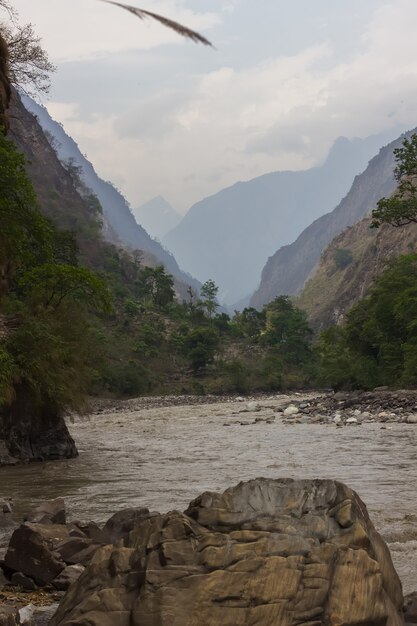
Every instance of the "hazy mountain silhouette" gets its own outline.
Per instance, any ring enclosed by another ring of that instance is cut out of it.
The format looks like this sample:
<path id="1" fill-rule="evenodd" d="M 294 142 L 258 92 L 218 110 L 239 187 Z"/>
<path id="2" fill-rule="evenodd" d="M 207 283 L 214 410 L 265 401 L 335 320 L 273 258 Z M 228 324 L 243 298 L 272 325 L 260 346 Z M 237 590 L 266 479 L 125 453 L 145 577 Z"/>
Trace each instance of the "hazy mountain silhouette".
<path id="1" fill-rule="evenodd" d="M 181 215 L 175 211 L 171 205 L 161 196 L 157 196 L 139 207 L 133 210 L 135 216 L 138 223 L 141 224 L 150 235 L 160 240 L 172 229 L 180 223 Z"/>
<path id="2" fill-rule="evenodd" d="M 314 220 L 334 208 L 348 191 L 355 176 L 363 170 L 380 147 L 400 131 L 387 134 L 352 140 L 341 137 L 335 142 L 326 160 L 321 166 L 302 171 L 286 171 L 269 173 L 245 182 L 239 182 L 195 204 L 176 227 L 163 240 L 181 265 L 202 281 L 212 277 L 220 288 L 220 299 L 227 304 L 233 304 L 255 290 L 259 283 L 261 271 L 269 256 L 283 245 L 290 243 Z"/>

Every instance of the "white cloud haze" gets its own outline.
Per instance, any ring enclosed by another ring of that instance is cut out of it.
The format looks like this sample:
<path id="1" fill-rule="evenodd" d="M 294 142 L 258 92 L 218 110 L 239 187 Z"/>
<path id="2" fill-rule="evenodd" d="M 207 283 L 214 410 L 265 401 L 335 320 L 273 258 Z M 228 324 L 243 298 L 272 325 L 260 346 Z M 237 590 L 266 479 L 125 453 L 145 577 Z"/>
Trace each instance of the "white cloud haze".
<path id="1" fill-rule="evenodd" d="M 349 7 L 333 0 L 317 0 L 317 15 L 311 12 L 311 0 L 300 0 L 298 10 L 276 0 L 197 1 L 165 0 L 137 4 L 184 21 L 212 39 L 218 51 L 195 47 L 157 25 L 142 22 L 119 10 L 91 0 L 14 0 L 23 20 L 34 22 L 59 70 L 48 109 L 80 145 L 103 178 L 115 181 L 135 207 L 160 193 L 182 212 L 194 202 L 227 185 L 277 169 L 300 169 L 320 162 L 337 136 L 360 137 L 398 127 L 405 129 L 417 126 L 417 41 L 414 34 L 417 15 L 416 0 L 369 1 L 368 5 L 352 0 Z M 276 17 L 279 4 L 283 23 L 276 21 L 276 36 L 265 27 Z"/>

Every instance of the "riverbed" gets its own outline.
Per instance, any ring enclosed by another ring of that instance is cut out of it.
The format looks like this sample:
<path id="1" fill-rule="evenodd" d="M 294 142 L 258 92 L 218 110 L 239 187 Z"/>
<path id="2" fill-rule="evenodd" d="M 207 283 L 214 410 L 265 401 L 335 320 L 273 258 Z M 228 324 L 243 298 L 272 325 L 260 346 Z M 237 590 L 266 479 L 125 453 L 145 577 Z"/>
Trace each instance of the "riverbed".
<path id="1" fill-rule="evenodd" d="M 39 500 L 64 497 L 70 519 L 104 521 L 120 508 L 143 506 L 163 512 L 174 509 L 183 510 L 191 500 L 205 490 L 222 490 L 243 480 L 258 477 L 329 478 L 341 480 L 356 490 L 365 502 L 376 527 L 387 540 L 406 593 L 417 590 L 417 424 L 395 423 L 387 427 L 375 422 L 339 427 L 333 424 L 287 424 L 275 409 L 288 405 L 289 397 L 275 396 L 261 399 L 259 412 L 248 411 L 246 402 L 231 401 L 181 406 L 136 407 L 133 402 L 76 419 L 69 426 L 81 455 L 75 460 L 1 468 L 0 473 L 0 499 L 13 498 L 14 508 L 13 516 L 4 516 L 0 533 L 0 548 L 5 546 L 13 526 L 20 521 L 27 510 Z"/>

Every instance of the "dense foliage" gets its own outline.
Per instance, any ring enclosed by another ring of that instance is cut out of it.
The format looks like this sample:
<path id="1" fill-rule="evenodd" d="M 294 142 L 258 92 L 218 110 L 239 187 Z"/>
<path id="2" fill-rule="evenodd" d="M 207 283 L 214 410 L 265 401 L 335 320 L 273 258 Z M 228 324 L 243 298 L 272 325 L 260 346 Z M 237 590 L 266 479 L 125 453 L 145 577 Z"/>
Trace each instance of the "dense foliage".
<path id="1" fill-rule="evenodd" d="M 394 171 L 395 178 L 399 183 L 395 194 L 389 198 L 383 198 L 377 203 L 377 207 L 372 213 L 372 226 L 376 228 L 385 223 L 398 227 L 417 222 L 417 187 L 416 183 L 417 171 L 417 135 L 413 134 L 410 139 L 405 138 L 402 147 L 394 150 L 397 166 Z"/>
<path id="2" fill-rule="evenodd" d="M 77 265 L 75 240 L 73 234 L 59 232 L 49 220 L 41 215 L 32 186 L 25 171 L 24 160 L 12 143 L 0 135 L 0 216 L 2 227 L 0 235 L 0 267 L 2 279 L 2 289 L 0 295 L 0 313 L 5 336 L 2 341 L 0 355 L 0 404 L 7 413 L 5 406 L 30 404 L 32 413 L 54 410 L 58 412 L 66 408 L 79 405 L 88 389 L 92 378 L 98 345 L 94 340 L 94 331 L 88 315 L 92 309 L 106 311 L 110 306 L 110 294 L 104 281 L 87 269 Z"/>
<path id="3" fill-rule="evenodd" d="M 396 258 L 390 262 L 386 270 L 377 280 L 369 295 L 352 308 L 343 327 L 332 327 L 322 333 L 315 347 L 319 360 L 319 382 L 338 388 L 372 388 L 379 385 L 415 386 L 417 382 L 417 255 L 413 254 Z"/>

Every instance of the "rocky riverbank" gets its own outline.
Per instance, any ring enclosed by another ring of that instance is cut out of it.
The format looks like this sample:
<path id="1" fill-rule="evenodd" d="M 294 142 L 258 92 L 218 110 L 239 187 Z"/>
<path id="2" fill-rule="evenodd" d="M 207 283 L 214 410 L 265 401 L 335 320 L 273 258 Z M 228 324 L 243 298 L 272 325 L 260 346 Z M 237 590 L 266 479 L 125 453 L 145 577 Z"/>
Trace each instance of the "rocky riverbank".
<path id="1" fill-rule="evenodd" d="M 276 413 L 276 417 L 284 418 L 295 423 L 331 423 L 341 425 L 368 422 L 394 422 L 417 423 L 417 390 L 391 390 L 387 388 L 382 388 L 372 391 L 354 391 L 350 392 L 312 391 L 273 394 L 261 393 L 248 396 L 230 395 L 224 396 L 208 395 L 158 396 L 140 397 L 123 401 L 107 399 L 92 399 L 90 405 L 91 414 L 109 414 L 148 410 L 168 407 L 197 406 L 219 404 L 238 404 L 234 414 L 259 412 L 269 409 Z"/>
<path id="2" fill-rule="evenodd" d="M 82 543 L 93 552 L 102 549 L 108 540 L 88 537 L 85 528 L 102 532 L 111 513 L 126 506 L 139 508 L 147 505 L 161 511 L 183 508 L 195 494 L 208 490 L 221 490 L 241 479 L 250 479 L 254 476 L 335 477 L 352 485 L 370 506 L 374 522 L 392 551 L 394 562 L 408 594 L 415 589 L 417 526 L 417 512 L 414 500 L 416 427 L 413 421 L 417 404 L 417 394 L 412 391 L 377 390 L 373 392 L 346 394 L 301 392 L 296 394 L 214 397 L 176 398 L 174 406 L 168 398 L 142 398 L 122 403 L 97 406 L 94 414 L 84 417 L 75 416 L 70 428 L 72 435 L 81 445 L 79 458 L 69 461 L 3 468 L 0 498 L 0 528 L 3 548 L 7 547 L 13 530 L 25 515 L 30 526 L 45 524 L 41 519 L 29 521 L 29 507 L 48 497 L 65 496 L 69 511 L 64 532 L 53 538 L 52 551 L 60 567 L 80 566 L 78 575 L 87 564 L 66 562 L 72 556 L 57 545 L 83 532 Z M 0 593 L 0 601 L 9 621 L 17 610 L 29 604 L 39 607 L 30 618 L 34 624 L 44 624 L 63 593 L 50 582 L 39 584 L 20 562 L 9 561 L 10 571 L 5 569 L 6 583 Z M 413 615 L 417 614 L 416 599 L 412 594 L 406 601 Z M 20 545 L 27 535 L 20 529 L 15 538 Z M 30 578 L 38 588 L 23 591 L 22 584 L 31 586 Z M 97 524 L 80 522 L 80 518 L 95 519 Z M 48 531 L 42 530 L 43 541 L 50 542 Z"/>

